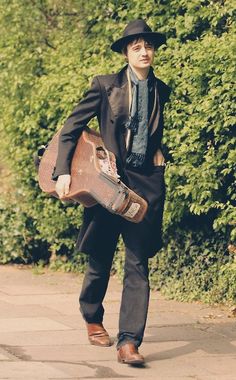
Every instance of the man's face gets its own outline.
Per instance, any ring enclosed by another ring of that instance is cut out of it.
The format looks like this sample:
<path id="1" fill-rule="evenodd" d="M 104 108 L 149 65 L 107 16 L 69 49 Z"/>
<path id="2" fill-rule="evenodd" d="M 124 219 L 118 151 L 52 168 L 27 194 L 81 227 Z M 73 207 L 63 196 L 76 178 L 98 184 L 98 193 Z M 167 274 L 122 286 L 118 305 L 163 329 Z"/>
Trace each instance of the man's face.
<path id="1" fill-rule="evenodd" d="M 126 56 L 130 65 L 135 68 L 137 69 L 141 69 L 148 68 L 152 65 L 154 58 L 154 47 L 152 43 L 145 41 L 141 38 L 140 39 L 133 41 L 127 45 L 127 49 Z"/>

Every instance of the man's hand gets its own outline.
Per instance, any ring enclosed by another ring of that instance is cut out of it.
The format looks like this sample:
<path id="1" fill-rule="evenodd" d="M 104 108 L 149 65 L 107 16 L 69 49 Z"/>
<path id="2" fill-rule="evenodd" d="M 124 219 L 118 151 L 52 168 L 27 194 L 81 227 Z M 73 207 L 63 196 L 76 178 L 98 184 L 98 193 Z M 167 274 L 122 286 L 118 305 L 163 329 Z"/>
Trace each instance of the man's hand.
<path id="1" fill-rule="evenodd" d="M 57 180 L 55 189 L 60 199 L 61 198 L 62 198 L 69 193 L 69 191 L 71 180 L 71 175 L 69 174 L 63 174 L 65 175 L 60 175 Z"/>
<path id="2" fill-rule="evenodd" d="M 153 163 L 154 161 L 154 166 L 165 166 L 165 160 L 161 150 L 159 149 L 158 149 L 155 154 L 154 156 Z"/>

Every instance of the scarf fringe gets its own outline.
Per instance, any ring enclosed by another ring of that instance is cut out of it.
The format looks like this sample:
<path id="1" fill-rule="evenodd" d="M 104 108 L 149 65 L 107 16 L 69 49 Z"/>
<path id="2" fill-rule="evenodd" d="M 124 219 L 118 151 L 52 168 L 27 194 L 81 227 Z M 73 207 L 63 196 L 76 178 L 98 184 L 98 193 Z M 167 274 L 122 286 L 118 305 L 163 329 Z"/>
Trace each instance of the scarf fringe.
<path id="1" fill-rule="evenodd" d="M 141 167 L 143 164 L 145 160 L 145 154 L 137 153 L 133 153 L 133 152 L 128 156 L 126 161 L 128 165 L 132 165 L 132 167 Z"/>
<path id="2" fill-rule="evenodd" d="M 125 126 L 126 128 L 131 130 L 134 134 L 137 134 L 138 130 L 138 118 L 136 114 L 134 117 L 130 117 L 126 123 Z"/>

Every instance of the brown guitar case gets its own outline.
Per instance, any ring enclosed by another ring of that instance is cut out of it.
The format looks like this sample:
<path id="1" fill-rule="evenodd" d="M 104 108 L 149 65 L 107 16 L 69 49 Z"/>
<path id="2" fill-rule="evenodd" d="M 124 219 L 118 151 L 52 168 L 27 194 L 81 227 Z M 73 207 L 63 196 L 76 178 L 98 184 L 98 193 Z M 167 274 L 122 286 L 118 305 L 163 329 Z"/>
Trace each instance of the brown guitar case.
<path id="1" fill-rule="evenodd" d="M 147 202 L 123 183 L 117 174 L 115 157 L 113 153 L 107 151 L 99 134 L 93 130 L 86 128 L 79 139 L 72 159 L 71 168 L 71 183 L 69 193 L 61 200 L 72 200 L 81 203 L 87 208 L 99 203 L 111 212 L 119 215 L 130 221 L 138 223 L 143 219 L 147 209 Z M 58 149 L 59 131 L 53 138 L 45 150 L 39 165 L 39 184 L 41 189 L 45 192 L 53 196 L 58 197 L 55 188 L 56 183 L 52 178 L 52 174 L 54 170 L 57 156 Z"/>

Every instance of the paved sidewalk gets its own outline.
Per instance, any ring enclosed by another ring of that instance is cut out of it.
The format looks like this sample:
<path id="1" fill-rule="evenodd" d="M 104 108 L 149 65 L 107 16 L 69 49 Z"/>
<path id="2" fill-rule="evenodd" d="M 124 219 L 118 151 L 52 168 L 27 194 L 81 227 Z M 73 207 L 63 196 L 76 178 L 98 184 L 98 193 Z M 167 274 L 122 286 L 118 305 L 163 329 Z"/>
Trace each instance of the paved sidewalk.
<path id="1" fill-rule="evenodd" d="M 158 293 L 152 293 L 144 343 L 139 351 L 146 357 L 146 368 L 134 368 L 117 362 L 115 346 L 104 348 L 89 345 L 78 305 L 78 296 L 82 281 L 82 277 L 74 274 L 54 273 L 46 270 L 44 274 L 34 274 L 32 269 L 9 266 L 0 266 L 0 379 L 53 380 L 100 379 L 181 380 L 189 379 L 202 380 L 236 380 L 236 319 L 230 316 L 230 311 L 225 308 L 214 308 L 201 304 L 189 304 L 166 300 Z M 104 305 L 106 310 L 104 325 L 115 340 L 117 331 L 121 286 L 116 279 L 112 278 Z"/>

